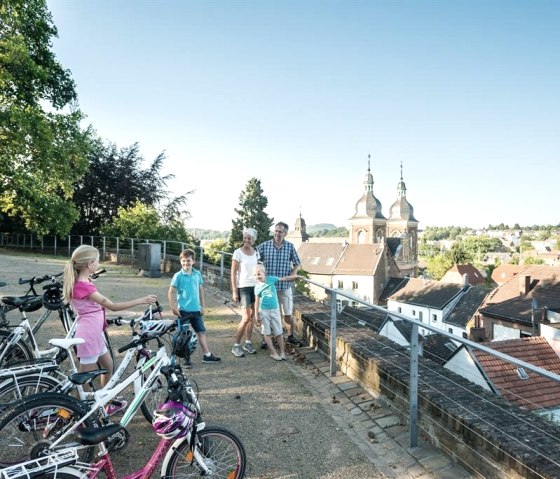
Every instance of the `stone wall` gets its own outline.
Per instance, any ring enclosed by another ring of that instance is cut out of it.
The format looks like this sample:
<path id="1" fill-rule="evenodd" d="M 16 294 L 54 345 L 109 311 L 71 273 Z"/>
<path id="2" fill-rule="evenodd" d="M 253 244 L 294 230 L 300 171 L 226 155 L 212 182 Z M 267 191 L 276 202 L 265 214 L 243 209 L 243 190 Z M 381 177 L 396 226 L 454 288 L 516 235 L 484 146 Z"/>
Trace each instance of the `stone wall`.
<path id="1" fill-rule="evenodd" d="M 465 468 L 475 471 L 487 478 L 560 478 L 560 452 L 557 447 L 560 428 L 539 416 L 517 407 L 431 361 L 419 357 L 418 427 L 420 436 L 444 451 Z M 337 327 L 337 368 L 359 384 L 370 393 L 385 400 L 401 417 L 404 425 L 408 422 L 409 410 L 409 355 L 407 349 L 356 324 Z M 296 330 L 306 341 L 328 356 L 330 336 L 330 312 L 328 308 L 298 296 L 296 303 Z"/>

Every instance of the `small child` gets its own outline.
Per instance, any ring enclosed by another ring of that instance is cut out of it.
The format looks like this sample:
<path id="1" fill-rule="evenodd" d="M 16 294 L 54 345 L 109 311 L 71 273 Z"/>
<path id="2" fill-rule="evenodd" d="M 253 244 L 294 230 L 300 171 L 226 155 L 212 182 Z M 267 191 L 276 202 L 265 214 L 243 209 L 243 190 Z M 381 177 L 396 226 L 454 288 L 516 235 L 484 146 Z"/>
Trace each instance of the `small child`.
<path id="1" fill-rule="evenodd" d="M 193 250 L 189 249 L 184 249 L 179 256 L 182 269 L 173 276 L 168 292 L 168 301 L 173 314 L 179 318 L 181 328 L 187 329 L 190 323 L 196 335 L 204 354 L 203 353 L 202 363 L 212 364 L 219 363 L 221 359 L 213 355 L 209 350 L 205 333 L 206 330 L 203 318 L 205 305 L 203 283 L 203 279 L 201 273 L 193 267 L 195 260 L 195 254 Z M 192 367 L 190 357 L 185 357 L 185 365 L 188 369 Z"/>
<path id="2" fill-rule="evenodd" d="M 298 275 L 284 276 L 286 277 L 267 276 L 264 265 L 259 263 L 254 267 L 254 272 L 257 282 L 255 289 L 255 316 L 257 326 L 261 326 L 261 331 L 268 348 L 271 352 L 271 358 L 278 361 L 286 359 L 284 348 L 284 343 L 278 297 L 275 284 L 280 281 L 294 281 Z M 272 333 L 277 341 L 280 355 L 277 353 L 272 340 Z"/>

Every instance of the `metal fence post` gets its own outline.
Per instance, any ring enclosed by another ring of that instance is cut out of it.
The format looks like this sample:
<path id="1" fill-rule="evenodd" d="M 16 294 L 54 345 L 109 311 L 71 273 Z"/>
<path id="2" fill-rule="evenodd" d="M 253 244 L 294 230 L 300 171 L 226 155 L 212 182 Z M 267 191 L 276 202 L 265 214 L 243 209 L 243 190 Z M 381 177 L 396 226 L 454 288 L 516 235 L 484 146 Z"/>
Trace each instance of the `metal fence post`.
<path id="1" fill-rule="evenodd" d="M 117 237 L 116 240 L 116 259 L 117 265 L 119 262 L 119 237 Z"/>
<path id="2" fill-rule="evenodd" d="M 102 240 L 103 256 L 104 260 L 106 260 L 106 237 L 103 237 Z"/>
<path id="3" fill-rule="evenodd" d="M 200 271 L 202 273 L 203 268 L 204 252 L 203 246 L 200 245 L 199 248 L 200 252 L 199 263 L 198 262 Z"/>
<path id="4" fill-rule="evenodd" d="M 223 291 L 224 289 L 224 253 L 222 250 L 220 253 L 220 290 Z"/>
<path id="5" fill-rule="evenodd" d="M 135 264 L 134 263 L 134 240 L 135 239 L 131 238 L 131 265 Z"/>
<path id="6" fill-rule="evenodd" d="M 72 236 L 68 235 L 68 257 L 71 257 L 71 237 Z"/>
<path id="7" fill-rule="evenodd" d="M 336 323 L 337 315 L 337 302 L 336 304 L 337 297 L 336 292 L 332 291 L 331 296 L 331 307 L 330 309 L 331 313 L 330 336 L 330 376 L 332 377 L 336 376 L 337 367 L 336 360 L 336 345 L 337 327 Z"/>
<path id="8" fill-rule="evenodd" d="M 410 447 L 417 447 L 417 421 L 418 399 L 418 357 L 419 353 L 418 342 L 418 326 L 416 323 L 412 322 L 410 346 L 410 363 L 409 396 L 409 441 Z"/>

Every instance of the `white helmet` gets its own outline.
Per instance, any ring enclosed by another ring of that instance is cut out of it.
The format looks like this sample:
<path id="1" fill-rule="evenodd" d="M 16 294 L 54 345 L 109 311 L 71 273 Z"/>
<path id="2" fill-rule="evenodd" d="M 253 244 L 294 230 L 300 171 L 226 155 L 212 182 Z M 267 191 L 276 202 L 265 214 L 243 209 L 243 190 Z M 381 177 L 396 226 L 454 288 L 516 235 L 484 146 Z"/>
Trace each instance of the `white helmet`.
<path id="1" fill-rule="evenodd" d="M 134 330 L 139 334 L 143 336 L 158 336 L 163 334 L 167 332 L 176 325 L 176 320 L 142 320 L 134 323 Z"/>

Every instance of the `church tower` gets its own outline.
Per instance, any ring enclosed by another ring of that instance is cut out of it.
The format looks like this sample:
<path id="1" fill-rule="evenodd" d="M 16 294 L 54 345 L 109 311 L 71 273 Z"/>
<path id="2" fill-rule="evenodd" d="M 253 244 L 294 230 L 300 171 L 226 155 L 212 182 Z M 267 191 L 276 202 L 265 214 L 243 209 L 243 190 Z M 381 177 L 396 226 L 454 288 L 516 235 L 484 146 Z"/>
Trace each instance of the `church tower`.
<path id="1" fill-rule="evenodd" d="M 401 161 L 401 170 L 400 181 L 397 187 L 397 199 L 390 208 L 390 214 L 387 224 L 387 241 L 389 246 L 398 265 L 402 272 L 411 276 L 416 276 L 416 272 L 418 261 L 418 221 L 414 216 L 414 210 L 412 206 L 406 198 L 406 186 L 403 180 L 402 165 Z"/>
<path id="2" fill-rule="evenodd" d="M 373 244 L 384 243 L 386 235 L 387 219 L 383 216 L 381 203 L 375 196 L 373 192 L 373 187 L 374 181 L 370 169 L 370 155 L 368 155 L 368 169 L 364 181 L 364 191 L 362 196 L 357 202 L 355 206 L 355 213 L 349 220 L 349 240 L 350 244 Z"/>
<path id="3" fill-rule="evenodd" d="M 304 242 L 309 242 L 309 236 L 306 231 L 306 224 L 304 219 L 302 219 L 301 210 L 298 218 L 297 218 L 295 223 L 294 230 L 289 232 L 285 238 L 294 244 L 296 248 Z"/>

